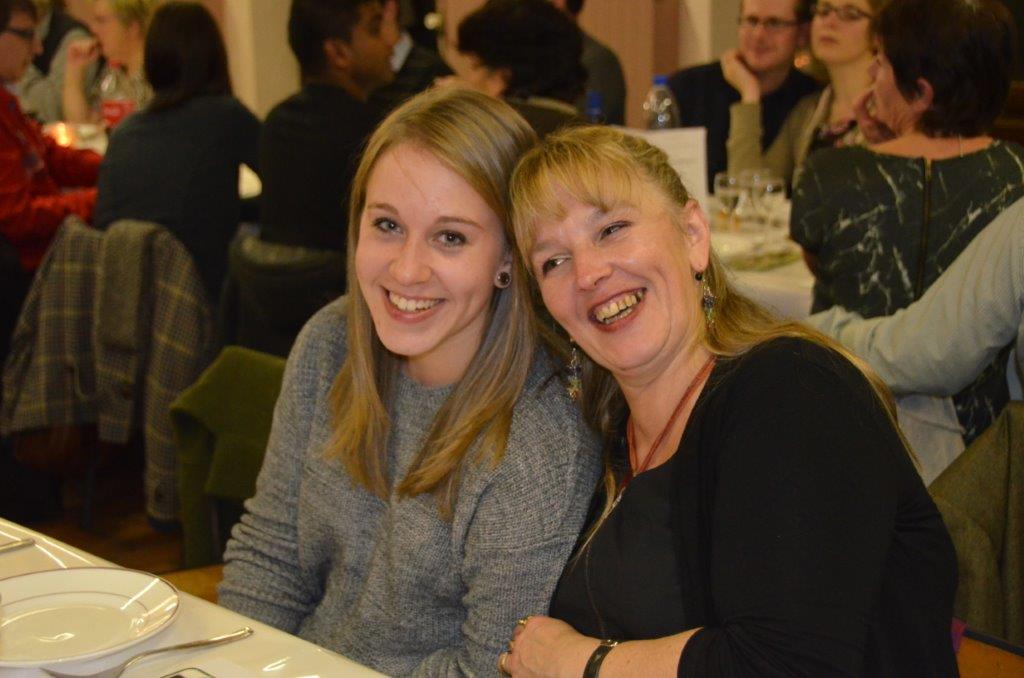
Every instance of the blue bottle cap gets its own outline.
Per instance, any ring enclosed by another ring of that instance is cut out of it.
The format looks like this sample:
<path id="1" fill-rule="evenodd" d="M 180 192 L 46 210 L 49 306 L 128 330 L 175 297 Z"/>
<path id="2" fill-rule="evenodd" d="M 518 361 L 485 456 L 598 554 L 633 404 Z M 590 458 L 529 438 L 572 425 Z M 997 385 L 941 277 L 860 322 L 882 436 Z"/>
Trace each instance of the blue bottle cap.
<path id="1" fill-rule="evenodd" d="M 653 84 L 656 85 L 663 85 L 661 86 L 667 85 L 668 81 L 668 76 L 661 74 L 657 74 L 653 76 Z"/>

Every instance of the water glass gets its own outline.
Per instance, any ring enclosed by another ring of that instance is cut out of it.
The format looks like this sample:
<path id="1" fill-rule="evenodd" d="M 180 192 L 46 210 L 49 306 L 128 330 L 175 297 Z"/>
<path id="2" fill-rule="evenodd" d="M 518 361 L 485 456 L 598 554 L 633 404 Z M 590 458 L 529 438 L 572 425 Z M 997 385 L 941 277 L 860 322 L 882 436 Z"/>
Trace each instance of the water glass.
<path id="1" fill-rule="evenodd" d="M 769 236 L 778 236 L 780 230 L 786 228 L 782 216 L 786 199 L 785 190 L 785 184 L 782 178 L 769 174 L 756 178 L 752 191 L 752 195 L 758 208 L 762 214 Z"/>
<path id="2" fill-rule="evenodd" d="M 741 191 L 738 177 L 727 172 L 718 172 L 714 178 L 714 196 L 718 205 L 717 223 L 722 226 L 723 230 L 731 230 L 733 225 L 733 214 L 740 196 Z"/>

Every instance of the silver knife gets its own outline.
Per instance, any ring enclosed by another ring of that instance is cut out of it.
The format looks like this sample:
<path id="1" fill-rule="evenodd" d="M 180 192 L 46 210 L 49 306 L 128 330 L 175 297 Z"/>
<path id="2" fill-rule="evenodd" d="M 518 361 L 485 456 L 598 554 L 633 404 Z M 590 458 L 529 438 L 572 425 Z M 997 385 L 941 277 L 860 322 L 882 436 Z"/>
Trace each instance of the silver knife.
<path id="1" fill-rule="evenodd" d="M 14 551 L 34 545 L 36 541 L 32 538 L 26 538 L 0 545 L 0 554 L 2 554 Z"/>

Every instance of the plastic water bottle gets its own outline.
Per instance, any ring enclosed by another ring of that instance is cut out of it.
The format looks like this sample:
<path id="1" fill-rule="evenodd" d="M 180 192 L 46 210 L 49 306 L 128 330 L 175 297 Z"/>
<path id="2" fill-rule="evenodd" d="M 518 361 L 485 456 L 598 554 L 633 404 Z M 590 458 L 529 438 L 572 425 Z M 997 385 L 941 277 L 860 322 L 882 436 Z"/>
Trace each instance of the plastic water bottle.
<path id="1" fill-rule="evenodd" d="M 647 129 L 666 129 L 679 127 L 680 115 L 678 105 L 672 93 L 667 84 L 668 78 L 664 75 L 654 75 L 652 86 L 648 92 L 643 104 Z"/>
<path id="2" fill-rule="evenodd" d="M 128 76 L 119 65 L 112 63 L 100 84 L 100 104 L 102 118 L 107 129 L 111 130 L 122 120 L 135 110 L 138 92 Z"/>
<path id="3" fill-rule="evenodd" d="M 588 90 L 586 97 L 585 118 L 589 123 L 596 124 L 602 124 L 606 122 L 605 118 L 603 96 L 601 92 L 594 90 Z"/>

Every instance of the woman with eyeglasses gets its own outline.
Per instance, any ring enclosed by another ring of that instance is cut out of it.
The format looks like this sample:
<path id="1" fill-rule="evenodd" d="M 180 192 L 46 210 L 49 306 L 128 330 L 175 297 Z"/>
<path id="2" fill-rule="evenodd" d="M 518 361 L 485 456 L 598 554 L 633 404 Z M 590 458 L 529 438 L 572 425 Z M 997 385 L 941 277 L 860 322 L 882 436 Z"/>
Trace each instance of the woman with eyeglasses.
<path id="1" fill-rule="evenodd" d="M 829 150 L 810 157 L 794 190 L 791 235 L 802 246 L 815 277 L 813 311 L 820 311 L 838 305 L 866 317 L 889 315 L 919 299 L 983 228 L 1024 193 L 1024 147 L 992 139 L 987 132 L 1007 101 L 1014 58 L 1014 24 L 1007 8 L 996 0 L 892 0 L 877 17 L 874 28 L 878 51 L 871 68 L 874 84 L 862 106 L 867 117 L 861 128 L 884 139 L 867 147 Z M 953 400 L 966 444 L 983 432 L 1009 401 L 1003 352 Z"/>
<path id="2" fill-rule="evenodd" d="M 734 174 L 749 169 L 768 168 L 776 175 L 792 181 L 809 152 L 822 148 L 863 144 L 854 113 L 854 102 L 870 85 L 869 69 L 873 55 L 870 27 L 871 19 L 886 0 L 845 0 L 840 5 L 824 0 L 813 5 L 811 27 L 811 52 L 828 73 L 828 84 L 822 92 L 806 96 L 791 111 L 772 145 L 763 150 L 759 112 L 734 107 L 727 146 L 729 172 Z"/>

